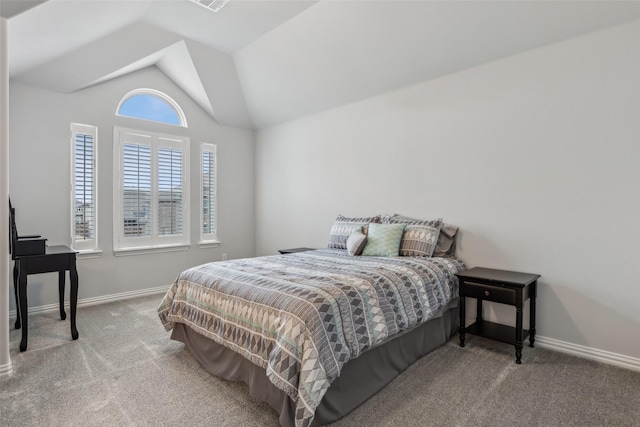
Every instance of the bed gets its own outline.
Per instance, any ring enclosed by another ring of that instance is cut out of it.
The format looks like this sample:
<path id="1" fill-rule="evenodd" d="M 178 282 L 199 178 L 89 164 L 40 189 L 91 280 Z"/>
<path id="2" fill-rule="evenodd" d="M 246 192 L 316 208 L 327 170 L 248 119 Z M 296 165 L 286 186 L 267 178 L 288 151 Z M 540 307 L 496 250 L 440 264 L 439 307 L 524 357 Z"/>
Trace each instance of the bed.
<path id="1" fill-rule="evenodd" d="M 227 379 L 248 383 L 250 395 L 266 402 L 278 412 L 281 426 L 309 426 L 322 425 L 341 418 L 374 394 L 419 358 L 443 344 L 458 330 L 458 284 L 455 273 L 464 269 L 464 264 L 456 257 L 372 256 L 353 256 L 344 249 L 327 248 L 313 251 L 210 263 L 189 269 L 180 274 L 164 297 L 158 309 L 160 318 L 165 328 L 172 331 L 172 338 L 183 342 L 191 353 L 207 371 Z"/>

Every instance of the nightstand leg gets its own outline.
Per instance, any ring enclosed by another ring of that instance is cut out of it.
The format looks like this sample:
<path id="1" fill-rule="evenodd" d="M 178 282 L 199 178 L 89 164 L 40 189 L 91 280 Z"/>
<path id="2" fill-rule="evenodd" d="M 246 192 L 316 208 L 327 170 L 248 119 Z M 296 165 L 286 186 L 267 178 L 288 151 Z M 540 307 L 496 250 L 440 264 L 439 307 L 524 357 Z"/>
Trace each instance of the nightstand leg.
<path id="1" fill-rule="evenodd" d="M 465 342 L 464 344 L 465 338 L 465 297 L 461 295 L 459 305 L 460 324 L 459 329 L 460 341 L 460 345 L 461 347 L 465 347 Z"/>
<path id="2" fill-rule="evenodd" d="M 516 309 L 516 340 L 515 344 L 516 356 L 516 363 L 521 364 L 522 349 L 523 347 L 522 338 L 523 332 L 522 319 L 523 315 L 522 311 L 522 307 L 518 306 Z"/>

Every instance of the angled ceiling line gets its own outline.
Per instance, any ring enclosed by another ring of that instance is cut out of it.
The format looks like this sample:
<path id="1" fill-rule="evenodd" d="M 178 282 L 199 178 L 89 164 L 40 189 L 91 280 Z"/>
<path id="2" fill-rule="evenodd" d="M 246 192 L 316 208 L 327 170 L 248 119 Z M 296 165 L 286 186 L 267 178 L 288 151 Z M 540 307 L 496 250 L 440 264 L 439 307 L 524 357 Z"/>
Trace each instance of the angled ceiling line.
<path id="1" fill-rule="evenodd" d="M 181 40 L 164 48 L 150 54 L 130 64 L 104 76 L 92 82 L 81 89 L 108 81 L 145 68 L 151 66 L 155 66 L 161 71 L 209 115 L 218 122 L 215 112 L 184 40 Z"/>

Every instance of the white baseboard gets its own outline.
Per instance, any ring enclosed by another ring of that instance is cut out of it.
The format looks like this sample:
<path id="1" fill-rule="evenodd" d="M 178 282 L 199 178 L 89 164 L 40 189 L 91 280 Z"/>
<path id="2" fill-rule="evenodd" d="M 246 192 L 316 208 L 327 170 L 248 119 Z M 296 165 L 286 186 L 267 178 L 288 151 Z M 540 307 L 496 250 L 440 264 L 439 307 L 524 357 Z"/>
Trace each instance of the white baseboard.
<path id="1" fill-rule="evenodd" d="M 607 351 L 580 345 L 551 338 L 536 334 L 535 339 L 535 345 L 540 347 L 573 355 L 583 358 L 621 367 L 640 372 L 640 359 Z M 475 321 L 475 317 L 466 317 L 466 325 L 469 325 Z M 528 345 L 525 339 L 525 346 Z M 525 323 L 525 330 L 527 326 Z"/>
<path id="2" fill-rule="evenodd" d="M 0 380 L 11 376 L 13 372 L 12 364 L 10 360 L 9 363 L 8 363 L 4 365 L 0 365 Z"/>
<path id="3" fill-rule="evenodd" d="M 129 299 L 142 296 L 164 293 L 169 289 L 169 286 L 159 286 L 161 287 L 150 288 L 136 291 L 132 291 L 91 298 L 79 299 L 77 307 L 82 307 L 112 302 Z M 59 303 L 27 308 L 30 315 L 31 314 L 54 311 L 59 311 Z M 17 311 L 12 309 L 9 313 L 10 318 L 15 318 Z M 69 302 L 65 300 L 65 308 L 69 308 Z"/>
<path id="4" fill-rule="evenodd" d="M 535 345 L 540 347 L 549 349 L 604 363 L 613 365 L 640 372 L 640 359 L 607 351 L 584 346 L 563 341 L 547 337 L 536 335 L 535 340 Z"/>

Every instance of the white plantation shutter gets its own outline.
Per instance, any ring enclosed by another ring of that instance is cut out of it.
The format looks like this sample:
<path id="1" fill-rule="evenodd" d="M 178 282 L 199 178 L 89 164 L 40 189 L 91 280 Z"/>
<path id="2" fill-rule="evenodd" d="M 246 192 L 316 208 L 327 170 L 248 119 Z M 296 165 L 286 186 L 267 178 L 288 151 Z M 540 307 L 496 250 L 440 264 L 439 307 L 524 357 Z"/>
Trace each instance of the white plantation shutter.
<path id="1" fill-rule="evenodd" d="M 147 145 L 125 143 L 123 149 L 123 169 L 122 178 L 123 190 L 121 194 L 123 199 L 123 220 L 122 224 L 125 237 L 151 237 L 151 147 Z"/>
<path id="2" fill-rule="evenodd" d="M 202 143 L 201 146 L 201 236 L 201 242 L 217 241 L 216 206 L 216 146 L 212 144 Z"/>
<path id="3" fill-rule="evenodd" d="M 163 147 L 158 149 L 158 210 L 159 234 L 163 236 L 166 235 L 178 235 L 182 233 L 183 227 L 182 180 L 182 154 L 181 150 Z"/>
<path id="4" fill-rule="evenodd" d="M 188 158 L 188 137 L 171 137 L 154 133 L 114 128 L 115 158 L 120 159 L 115 172 L 117 192 L 114 196 L 114 203 L 117 207 L 117 213 L 114 217 L 114 228 L 116 232 L 114 239 L 114 250 L 150 249 L 171 246 L 183 246 L 189 243 L 188 217 L 185 212 L 188 205 L 188 166 L 186 162 Z"/>
<path id="5" fill-rule="evenodd" d="M 88 251 L 97 250 L 97 164 L 96 160 L 97 150 L 97 127 L 72 123 L 71 127 L 72 153 L 72 194 L 71 198 L 72 226 L 72 247 L 79 251 Z"/>

